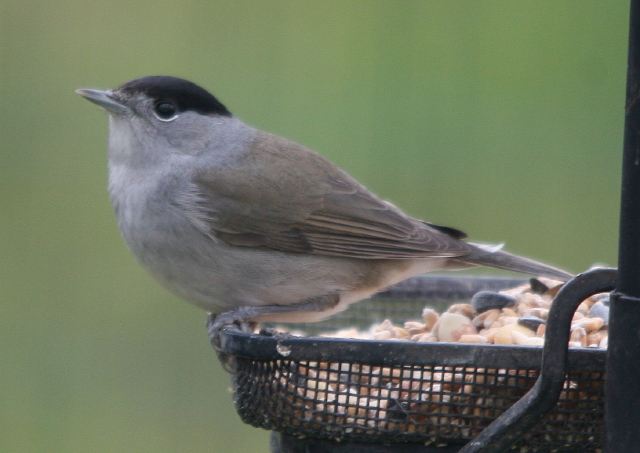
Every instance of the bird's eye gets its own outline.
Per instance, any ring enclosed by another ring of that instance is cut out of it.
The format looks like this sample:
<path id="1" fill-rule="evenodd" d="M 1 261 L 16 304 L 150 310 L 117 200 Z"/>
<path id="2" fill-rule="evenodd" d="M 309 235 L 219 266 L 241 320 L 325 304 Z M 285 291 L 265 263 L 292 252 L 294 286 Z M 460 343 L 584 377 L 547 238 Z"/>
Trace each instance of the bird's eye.
<path id="1" fill-rule="evenodd" d="M 168 102 L 161 102 L 156 104 L 153 110 L 156 117 L 162 121 L 172 121 L 178 117 L 175 106 Z"/>

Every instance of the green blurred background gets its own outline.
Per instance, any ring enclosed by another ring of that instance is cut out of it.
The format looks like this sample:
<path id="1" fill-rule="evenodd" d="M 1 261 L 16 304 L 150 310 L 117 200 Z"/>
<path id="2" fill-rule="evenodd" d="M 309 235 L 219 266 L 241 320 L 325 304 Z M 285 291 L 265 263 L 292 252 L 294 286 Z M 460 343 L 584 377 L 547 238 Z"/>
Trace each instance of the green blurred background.
<path id="1" fill-rule="evenodd" d="M 466 230 L 475 241 L 506 242 L 507 249 L 581 272 L 595 263 L 616 264 L 616 256 L 628 12 L 627 1 L 278 1 L 190 1 L 186 0 L 124 1 L 0 1 L 0 452 L 266 452 L 268 433 L 241 424 L 233 408 L 228 381 L 207 342 L 204 313 L 166 293 L 137 266 L 120 239 L 106 193 L 106 114 L 73 93 L 76 88 L 109 88 L 150 73 L 182 76 L 212 90 L 240 119 L 312 147 L 349 171 L 375 192 L 421 218 Z"/>

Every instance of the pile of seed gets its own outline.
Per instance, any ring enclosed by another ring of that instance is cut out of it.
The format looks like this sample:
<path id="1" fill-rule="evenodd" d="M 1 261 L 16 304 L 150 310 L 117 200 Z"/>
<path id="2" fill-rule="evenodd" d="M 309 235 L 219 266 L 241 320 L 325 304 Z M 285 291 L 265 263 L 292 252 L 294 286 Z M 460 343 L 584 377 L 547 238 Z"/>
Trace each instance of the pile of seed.
<path id="1" fill-rule="evenodd" d="M 426 342 L 451 342 L 485 344 L 528 345 L 538 346 L 543 344 L 547 318 L 553 298 L 563 284 L 559 282 L 540 278 L 532 279 L 530 283 L 516 288 L 497 292 L 482 291 L 476 294 L 469 303 L 461 303 L 450 306 L 447 311 L 441 314 L 430 308 L 424 308 L 421 321 L 406 321 L 403 326 L 394 325 L 389 319 L 372 327 L 368 333 L 354 330 L 345 330 L 324 335 L 332 337 L 365 338 L 365 339 Z M 592 296 L 581 303 L 574 315 L 571 327 L 570 347 L 606 348 L 609 311 L 609 294 L 602 293 Z"/>

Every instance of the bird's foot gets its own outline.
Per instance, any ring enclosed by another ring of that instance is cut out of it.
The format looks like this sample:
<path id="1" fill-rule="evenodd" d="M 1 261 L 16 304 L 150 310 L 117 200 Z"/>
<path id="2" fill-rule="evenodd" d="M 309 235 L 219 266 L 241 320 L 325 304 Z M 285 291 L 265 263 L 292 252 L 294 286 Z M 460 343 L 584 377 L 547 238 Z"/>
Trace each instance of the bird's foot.
<path id="1" fill-rule="evenodd" d="M 222 338 L 222 331 L 227 328 L 234 328 L 242 332 L 253 333 L 257 326 L 257 322 L 250 322 L 250 320 L 273 314 L 303 311 L 316 311 L 321 312 L 334 307 L 339 301 L 339 295 L 336 293 L 320 296 L 309 299 L 297 304 L 281 305 L 244 306 L 219 314 L 209 313 L 207 320 L 207 325 L 210 341 L 215 351 L 225 370 L 233 374 L 236 368 L 235 358 L 223 351 Z"/>
<path id="2" fill-rule="evenodd" d="M 235 373 L 236 365 L 235 358 L 231 355 L 223 352 L 222 343 L 222 331 L 227 328 L 231 328 L 248 333 L 253 333 L 257 324 L 247 320 L 252 316 L 247 317 L 248 313 L 242 307 L 219 314 L 209 313 L 207 319 L 207 325 L 210 341 L 224 369 L 231 374 Z"/>

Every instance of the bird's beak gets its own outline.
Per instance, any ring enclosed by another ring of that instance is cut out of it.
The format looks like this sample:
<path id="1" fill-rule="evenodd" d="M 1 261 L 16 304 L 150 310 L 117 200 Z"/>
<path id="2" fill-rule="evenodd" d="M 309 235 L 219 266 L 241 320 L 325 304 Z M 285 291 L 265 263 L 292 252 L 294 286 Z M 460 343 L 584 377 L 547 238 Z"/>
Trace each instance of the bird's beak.
<path id="1" fill-rule="evenodd" d="M 109 112 L 116 113 L 121 113 L 129 109 L 116 99 L 111 91 L 102 91 L 90 89 L 79 89 L 75 92 L 88 100 L 104 108 Z"/>

